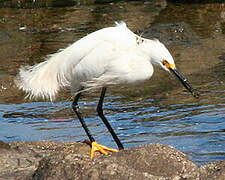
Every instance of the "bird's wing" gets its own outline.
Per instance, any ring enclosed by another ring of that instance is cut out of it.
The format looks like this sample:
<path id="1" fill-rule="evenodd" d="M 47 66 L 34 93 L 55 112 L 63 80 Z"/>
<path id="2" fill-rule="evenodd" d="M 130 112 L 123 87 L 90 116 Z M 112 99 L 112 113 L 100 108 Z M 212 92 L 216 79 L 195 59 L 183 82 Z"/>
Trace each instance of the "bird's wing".
<path id="1" fill-rule="evenodd" d="M 78 69 L 78 77 L 81 72 L 82 76 L 79 79 L 84 90 L 82 91 L 87 91 L 89 90 L 107 86 L 119 84 L 130 84 L 140 82 L 148 79 L 152 76 L 153 68 L 149 60 L 148 56 L 137 48 L 134 47 L 126 50 L 118 50 L 115 56 L 112 49 L 108 49 L 111 56 L 106 60 L 101 61 L 105 66 L 102 65 L 97 61 L 93 64 L 87 67 L 83 73 L 82 71 L 83 67 L 82 62 L 87 63 L 85 58 L 81 63 L 82 69 Z M 92 52 L 95 54 L 97 52 Z M 85 78 L 88 76 L 87 80 Z M 92 69 L 94 72 L 93 74 Z"/>
<path id="2" fill-rule="evenodd" d="M 97 48 L 102 48 L 101 44 L 104 44 L 104 42 L 108 42 L 112 44 L 115 48 L 126 48 L 129 46 L 133 46 L 136 42 L 134 33 L 129 30 L 124 24 L 113 27 L 105 28 L 92 33 L 77 41 L 71 45 L 64 49 L 54 54 L 47 57 L 46 61 L 39 64 L 33 66 L 25 67 L 20 68 L 20 71 L 16 78 L 16 83 L 18 87 L 28 93 L 28 97 L 36 98 L 40 97 L 46 99 L 54 100 L 56 95 L 60 89 L 66 86 L 70 86 L 72 78 L 73 78 L 72 73 L 73 69 L 87 56 Z M 108 57 L 106 52 L 101 55 L 94 57 L 103 59 Z M 102 49 L 103 52 L 106 49 Z"/>
<path id="3" fill-rule="evenodd" d="M 114 46 L 118 48 L 127 48 L 128 46 L 132 46 L 137 43 L 136 42 L 135 34 L 131 31 L 123 24 L 120 24 L 115 27 L 111 27 L 102 29 L 92 33 L 88 35 L 77 41 L 62 51 L 62 56 L 64 57 L 65 61 L 69 61 L 69 63 L 67 62 L 65 63 L 70 64 L 77 64 L 86 56 L 90 54 L 90 52 L 97 48 L 101 47 L 102 48 L 101 44 L 106 43 L 104 42 L 110 43 Z M 104 50 L 103 48 L 102 51 Z"/>
<path id="4" fill-rule="evenodd" d="M 61 70 L 60 74 L 65 77 L 71 82 L 74 77 L 74 73 L 73 72 L 76 66 L 80 64 L 87 66 L 94 63 L 99 64 L 103 64 L 114 57 L 119 55 L 118 52 L 127 50 L 131 47 L 136 46 L 136 35 L 131 31 L 123 24 L 122 24 L 115 27 L 111 27 L 102 29 L 92 33 L 79 40 L 67 48 L 62 51 L 60 55 L 63 60 L 63 63 L 61 63 Z"/>

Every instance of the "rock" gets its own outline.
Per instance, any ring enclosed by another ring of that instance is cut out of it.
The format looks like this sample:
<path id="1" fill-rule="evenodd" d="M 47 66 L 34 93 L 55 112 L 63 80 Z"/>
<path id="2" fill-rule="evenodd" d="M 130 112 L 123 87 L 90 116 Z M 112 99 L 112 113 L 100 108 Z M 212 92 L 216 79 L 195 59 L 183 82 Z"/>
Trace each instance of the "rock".
<path id="1" fill-rule="evenodd" d="M 198 179 L 207 180 L 220 180 L 225 179 L 225 161 L 220 161 L 208 164 L 198 168 L 193 162 L 189 160 L 185 154 L 169 146 L 158 144 L 149 144 L 123 150 L 117 153 L 113 153 L 107 156 L 97 154 L 95 158 L 92 161 L 89 156 L 90 147 L 86 144 L 77 142 L 72 143 L 68 142 L 64 143 L 60 142 L 15 142 L 8 144 L 0 141 L 0 180 L 54 180 L 67 180 L 71 179 L 76 180 L 99 180 L 104 179 L 111 180 L 137 180 L 141 179 L 158 180 L 194 180 Z"/>
<path id="2" fill-rule="evenodd" d="M 191 28 L 187 23 L 179 22 L 181 23 L 174 23 L 156 24 L 152 25 L 148 28 L 145 28 L 142 36 L 150 39 L 153 37 L 158 39 L 162 42 L 167 45 L 183 45 L 181 44 L 187 45 L 200 44 L 200 39 L 198 36 Z"/>
<path id="3" fill-rule="evenodd" d="M 200 179 L 207 180 L 224 180 L 225 178 L 225 161 L 218 161 L 216 162 L 210 163 L 206 165 L 201 167 L 200 169 L 201 173 L 200 177 L 202 178 Z"/>
<path id="4" fill-rule="evenodd" d="M 62 1 L 44 0 L 34 0 L 30 1 L 24 0 L 17 1 L 19 0 L 13 0 L 9 1 L 0 1 L 0 6 L 3 8 L 33 8 L 54 7 L 58 7 L 73 6 L 82 4 L 83 5 L 98 3 L 109 3 L 114 1 L 112 0 L 66 0 Z"/>
<path id="5" fill-rule="evenodd" d="M 195 177 L 195 173 L 199 170 L 194 164 L 194 163 L 187 159 L 186 155 L 168 146 L 157 144 L 149 144 L 142 146 L 138 147 L 124 150 L 118 153 L 114 153 L 109 156 L 102 156 L 97 158 L 92 161 L 87 157 L 85 158 L 79 155 L 63 153 L 55 154 L 51 156 L 44 158 L 40 163 L 38 168 L 33 175 L 33 179 L 37 180 L 46 179 L 50 180 L 57 179 L 88 179 L 92 180 L 105 179 L 115 179 L 119 180 L 132 179 L 170 179 L 186 177 Z"/>
<path id="6" fill-rule="evenodd" d="M 20 180 L 22 179 L 26 179 L 32 176 L 32 175 L 39 165 L 39 161 L 45 157 L 49 156 L 57 152 L 61 152 L 74 153 L 79 152 L 80 156 L 81 155 L 85 154 L 79 151 L 81 151 L 86 152 L 87 160 L 88 158 L 88 150 L 89 150 L 88 146 L 83 143 L 65 143 L 43 142 L 16 142 L 9 144 L 3 143 L 5 142 L 0 142 L 0 180 L 4 179 L 16 179 Z"/>
<path id="7" fill-rule="evenodd" d="M 38 154 L 34 154 L 36 153 L 31 151 L 30 152 L 26 151 L 22 151 L 18 148 L 12 148 L 8 145 L 3 145 L 1 142 L 0 151 L 0 180 L 1 178 L 6 179 L 22 179 L 19 177 L 24 177 L 32 174 L 38 164 L 38 162 L 41 158 Z"/>
<path id="8" fill-rule="evenodd" d="M 218 58 L 219 59 L 222 61 L 225 61 L 225 53 L 221 54 Z"/>
<path id="9" fill-rule="evenodd" d="M 7 40 L 10 39 L 10 35 L 8 33 L 4 31 L 0 31 L 0 42 L 2 43 Z"/>
<path id="10" fill-rule="evenodd" d="M 0 141 L 0 150 L 3 149 L 10 149 L 10 145 L 6 143 L 5 143 L 2 141 Z"/>

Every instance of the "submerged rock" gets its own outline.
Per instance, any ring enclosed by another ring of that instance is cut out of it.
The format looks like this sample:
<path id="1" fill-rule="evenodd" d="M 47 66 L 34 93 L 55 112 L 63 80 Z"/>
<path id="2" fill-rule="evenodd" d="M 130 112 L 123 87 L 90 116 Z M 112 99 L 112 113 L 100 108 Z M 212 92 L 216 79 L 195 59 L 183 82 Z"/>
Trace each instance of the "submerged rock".
<path id="1" fill-rule="evenodd" d="M 174 23 L 156 24 L 152 25 L 149 27 L 144 29 L 143 33 L 143 37 L 152 39 L 151 38 L 153 37 L 158 39 L 162 42 L 167 45 L 196 45 L 200 44 L 200 39 L 196 33 L 192 30 L 191 26 L 186 23 L 182 22 L 179 23 Z"/>
<path id="2" fill-rule="evenodd" d="M 0 151 L 0 179 L 4 179 L 47 180 L 89 179 L 87 180 L 112 179 L 122 180 L 131 179 L 144 179 L 157 180 L 172 179 L 176 180 L 181 179 L 225 179 L 225 161 L 221 161 L 209 164 L 198 168 L 193 162 L 189 160 L 185 154 L 169 146 L 158 144 L 149 144 L 123 150 L 117 153 L 113 153 L 107 156 L 105 156 L 98 154 L 92 161 L 89 156 L 90 147 L 83 143 L 37 142 L 16 142 L 8 144 L 1 142 Z"/>

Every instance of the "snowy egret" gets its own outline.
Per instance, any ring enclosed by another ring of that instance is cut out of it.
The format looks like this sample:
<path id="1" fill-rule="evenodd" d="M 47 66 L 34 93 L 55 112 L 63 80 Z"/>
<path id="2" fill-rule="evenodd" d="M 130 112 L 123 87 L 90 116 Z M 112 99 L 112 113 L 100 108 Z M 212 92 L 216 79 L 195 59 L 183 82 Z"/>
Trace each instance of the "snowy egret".
<path id="1" fill-rule="evenodd" d="M 93 136 L 90 132 L 79 110 L 78 101 L 82 92 L 94 89 L 100 88 L 102 89 L 99 101 L 97 107 L 97 111 L 98 115 L 102 120 L 108 129 L 115 141 L 119 149 L 123 149 L 124 147 L 106 118 L 103 113 L 102 107 L 107 87 L 123 84 L 131 84 L 141 82 L 149 79 L 153 73 L 153 64 L 159 65 L 161 67 L 165 70 L 171 72 L 179 79 L 186 89 L 192 93 L 196 98 L 199 94 L 190 85 L 186 78 L 177 71 L 173 58 L 165 46 L 160 41 L 155 39 L 153 40 L 142 38 L 131 31 L 124 22 L 116 23 L 116 26 L 104 28 L 90 34 L 82 38 L 66 48 L 54 54 L 47 57 L 46 61 L 32 66 L 21 67 L 15 81 L 17 86 L 27 93 L 27 97 L 48 99 L 53 101 L 61 88 L 70 87 L 72 92 L 75 96 L 72 106 L 73 110 L 77 116 L 91 142 L 91 158 L 93 157 L 95 152 L 99 151 L 104 154 L 108 154 L 108 151 L 117 152 L 118 150 L 109 148 L 99 144 L 95 140 Z"/>

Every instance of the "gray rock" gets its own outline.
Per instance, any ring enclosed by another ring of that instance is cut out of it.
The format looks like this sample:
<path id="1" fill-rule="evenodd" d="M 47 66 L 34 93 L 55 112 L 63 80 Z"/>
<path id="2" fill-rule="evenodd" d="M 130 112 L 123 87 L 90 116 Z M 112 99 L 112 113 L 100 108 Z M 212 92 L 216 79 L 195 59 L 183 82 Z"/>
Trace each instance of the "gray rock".
<path id="1" fill-rule="evenodd" d="M 225 161 L 218 161 L 216 162 L 210 163 L 201 167 L 200 168 L 200 179 L 205 180 L 224 180 L 225 178 Z"/>
<path id="2" fill-rule="evenodd" d="M 84 157 L 79 155 L 63 153 L 55 154 L 46 158 L 42 160 L 39 167 L 35 172 L 33 177 L 35 180 L 48 179 L 89 179 L 91 180 L 108 179 L 126 180 L 131 179 L 170 179 L 194 176 L 194 172 L 198 170 L 198 168 L 191 161 L 187 159 L 186 155 L 168 146 L 157 144 L 150 144 L 121 151 L 118 153 L 114 153 L 109 156 L 101 156 L 91 161 L 88 157 Z"/>
<path id="3" fill-rule="evenodd" d="M 141 179 L 158 180 L 212 180 L 220 180 L 225 179 L 225 161 L 214 162 L 198 168 L 193 162 L 189 160 L 185 154 L 169 146 L 158 144 L 149 144 L 123 150 L 117 153 L 113 153 L 107 156 L 105 156 L 97 153 L 95 158 L 92 161 L 89 156 L 90 148 L 86 143 L 80 143 L 40 142 L 16 142 L 9 144 L 0 141 L 0 180 L 6 179 L 11 180 L 71 180 L 107 180 L 137 180 Z"/>
<path id="4" fill-rule="evenodd" d="M 19 179 L 17 180 L 25 179 L 29 179 L 32 175 L 39 165 L 39 161 L 45 157 L 47 157 L 54 153 L 59 152 L 75 153 L 81 151 L 87 152 L 89 148 L 88 147 L 88 146 L 83 143 L 65 143 L 43 142 L 16 142 L 9 144 L 3 143 L 5 142 L 0 141 L 0 180 L 5 179 Z"/>

